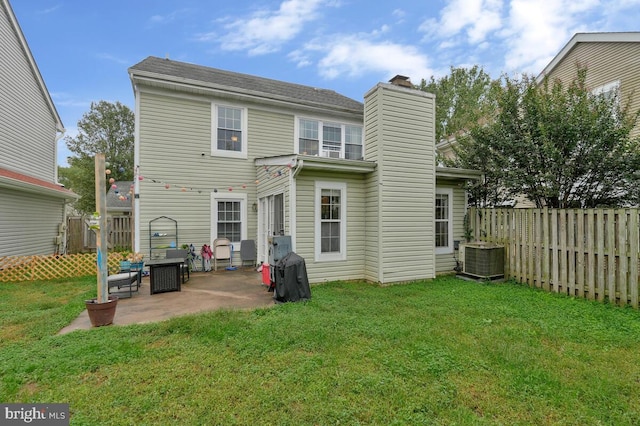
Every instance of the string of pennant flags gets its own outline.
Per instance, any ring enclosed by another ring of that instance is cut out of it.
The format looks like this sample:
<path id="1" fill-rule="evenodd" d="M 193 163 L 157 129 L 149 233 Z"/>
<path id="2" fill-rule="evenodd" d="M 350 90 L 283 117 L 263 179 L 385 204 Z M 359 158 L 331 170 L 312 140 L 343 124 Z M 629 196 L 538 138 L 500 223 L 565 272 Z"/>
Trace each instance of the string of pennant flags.
<path id="1" fill-rule="evenodd" d="M 225 186 L 207 187 L 194 187 L 177 183 L 170 182 L 165 179 L 143 175 L 136 170 L 136 175 L 135 179 L 139 181 L 151 182 L 157 184 L 163 185 L 166 190 L 178 189 L 182 192 L 215 193 L 223 191 L 231 192 L 240 189 L 245 189 L 251 185 L 258 185 L 260 180 Z M 134 188 L 134 184 L 131 184 L 129 188 L 119 188 L 116 184 L 114 178 L 109 178 L 108 180 L 115 195 L 122 201 L 127 201 L 133 196 Z M 292 165 L 288 164 L 285 166 L 271 167 L 264 165 L 263 167 L 268 180 L 285 176 L 290 172 Z M 105 172 L 109 176 L 111 172 L 108 168 Z"/>

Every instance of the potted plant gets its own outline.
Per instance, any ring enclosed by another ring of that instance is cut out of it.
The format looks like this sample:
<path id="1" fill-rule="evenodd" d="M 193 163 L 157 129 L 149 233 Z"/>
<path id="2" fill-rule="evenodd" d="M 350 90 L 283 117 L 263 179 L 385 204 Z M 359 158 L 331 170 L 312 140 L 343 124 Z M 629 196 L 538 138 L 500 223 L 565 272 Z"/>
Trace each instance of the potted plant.
<path id="1" fill-rule="evenodd" d="M 120 261 L 120 270 L 123 271 L 132 269 L 133 270 L 142 270 L 144 266 L 144 255 L 137 252 L 130 252 L 123 255 L 123 260 Z"/>
<path id="2" fill-rule="evenodd" d="M 110 174 L 110 171 L 105 170 L 105 155 L 100 153 L 95 155 L 95 165 L 96 211 L 93 215 L 90 221 L 90 227 L 96 234 L 97 262 L 97 297 L 94 299 L 86 300 L 85 304 L 92 326 L 97 327 L 112 324 L 118 300 L 117 296 L 108 294 L 108 275 L 106 221 L 106 193 L 105 189 L 106 181 L 106 174 Z"/>

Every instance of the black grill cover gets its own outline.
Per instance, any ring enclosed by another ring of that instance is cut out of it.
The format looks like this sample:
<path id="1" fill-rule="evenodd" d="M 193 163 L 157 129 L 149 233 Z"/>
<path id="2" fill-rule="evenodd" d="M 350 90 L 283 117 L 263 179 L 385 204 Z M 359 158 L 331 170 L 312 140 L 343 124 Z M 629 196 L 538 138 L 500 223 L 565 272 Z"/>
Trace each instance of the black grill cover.
<path id="1" fill-rule="evenodd" d="M 304 259 L 294 252 L 290 252 L 279 260 L 275 266 L 274 276 L 275 280 L 274 299 L 279 302 L 293 302 L 301 300 L 309 300 L 311 297 L 311 293 Z"/>

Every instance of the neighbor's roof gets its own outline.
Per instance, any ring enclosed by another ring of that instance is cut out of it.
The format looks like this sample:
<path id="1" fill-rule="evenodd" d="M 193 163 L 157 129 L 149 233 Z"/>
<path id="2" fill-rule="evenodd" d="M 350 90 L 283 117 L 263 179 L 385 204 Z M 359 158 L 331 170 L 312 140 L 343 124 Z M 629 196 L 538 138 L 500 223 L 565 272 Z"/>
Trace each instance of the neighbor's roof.
<path id="1" fill-rule="evenodd" d="M 3 168 L 0 168 L 0 187 L 5 187 L 11 189 L 19 189 L 24 192 L 28 192 L 67 199 L 78 199 L 80 196 L 62 186 L 62 185 L 53 183 L 40 179 Z"/>
<path id="2" fill-rule="evenodd" d="M 106 196 L 106 205 L 108 211 L 114 210 L 123 211 L 131 211 L 131 207 L 132 203 L 131 198 L 131 188 L 134 182 L 130 181 L 116 181 L 112 184 L 117 188 L 110 187 Z M 127 197 L 123 201 L 119 198 L 121 195 Z"/>
<path id="3" fill-rule="evenodd" d="M 551 73 L 556 66 L 575 48 L 578 43 L 601 42 L 599 43 L 608 42 L 608 43 L 615 42 L 623 43 L 634 42 L 640 42 L 640 32 L 597 32 L 593 33 L 576 33 L 571 39 L 553 59 L 543 70 L 538 76 L 538 80 Z"/>
<path id="4" fill-rule="evenodd" d="M 234 94 L 270 99 L 276 101 L 292 102 L 311 106 L 338 109 L 363 114 L 363 104 L 357 101 L 330 90 L 275 80 L 182 62 L 150 56 L 139 63 L 129 68 L 129 72 L 132 80 L 142 78 L 163 80 L 169 82 L 187 84 Z"/>

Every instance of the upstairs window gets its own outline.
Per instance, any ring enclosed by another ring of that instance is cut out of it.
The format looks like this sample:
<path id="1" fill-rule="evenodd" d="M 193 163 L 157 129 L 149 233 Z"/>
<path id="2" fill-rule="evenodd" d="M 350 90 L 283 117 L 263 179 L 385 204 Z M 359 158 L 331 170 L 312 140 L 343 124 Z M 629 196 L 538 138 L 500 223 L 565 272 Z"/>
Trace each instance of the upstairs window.
<path id="1" fill-rule="evenodd" d="M 601 96 L 607 100 L 611 100 L 617 97 L 621 81 L 617 80 L 597 87 L 592 90 L 591 93 L 596 96 Z"/>
<path id="2" fill-rule="evenodd" d="M 321 156 L 335 158 L 342 158 L 359 160 L 363 160 L 363 153 L 362 126 L 345 124 L 340 123 L 300 118 L 297 122 L 298 129 L 297 134 L 297 150 L 298 154 Z"/>
<path id="3" fill-rule="evenodd" d="M 345 158 L 350 159 L 354 159 L 358 160 L 363 159 L 362 130 L 362 126 L 345 125 Z"/>
<path id="4" fill-rule="evenodd" d="M 212 146 L 212 155 L 223 156 L 242 158 L 246 158 L 247 145 L 246 140 L 246 110 L 243 108 L 230 106 L 214 105 L 212 109 L 213 113 L 213 124 L 212 133 L 213 137 Z"/>

